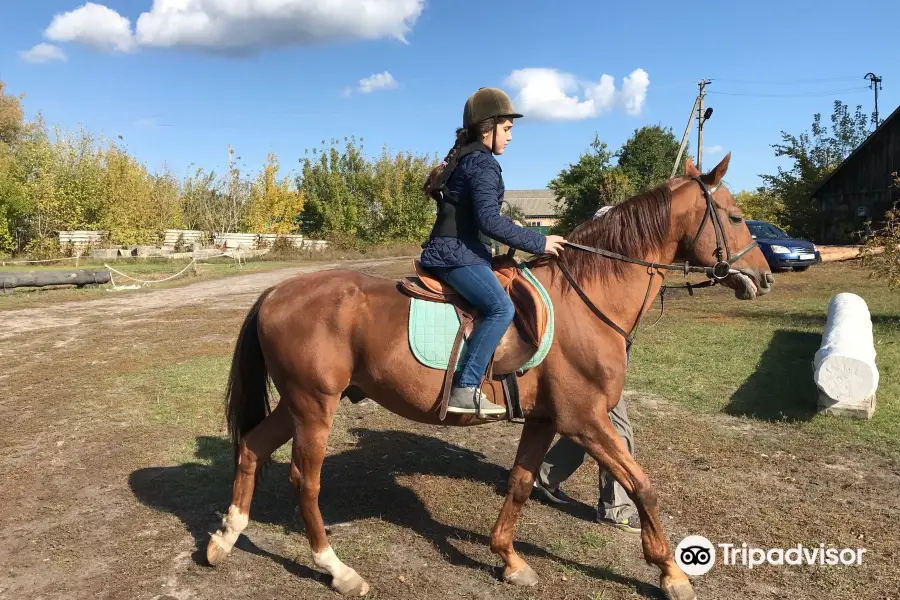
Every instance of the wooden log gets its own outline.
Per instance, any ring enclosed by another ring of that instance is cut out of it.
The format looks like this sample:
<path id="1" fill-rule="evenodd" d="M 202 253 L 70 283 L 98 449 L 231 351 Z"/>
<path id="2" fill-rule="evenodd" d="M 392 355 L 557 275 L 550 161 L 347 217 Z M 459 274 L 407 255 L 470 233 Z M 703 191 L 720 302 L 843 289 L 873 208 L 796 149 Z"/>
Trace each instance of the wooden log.
<path id="1" fill-rule="evenodd" d="M 823 263 L 837 262 L 849 260 L 854 260 L 860 258 L 860 250 L 863 246 L 817 246 L 820 253 L 821 261 Z M 884 253 L 884 247 L 875 247 L 870 249 L 871 254 L 878 255 Z M 897 248 L 900 249 L 900 244 Z"/>
<path id="2" fill-rule="evenodd" d="M 79 287 L 92 284 L 104 284 L 110 282 L 110 272 L 106 269 L 94 270 L 84 269 L 72 270 L 42 271 L 14 272 L 0 272 L 0 289 L 13 289 L 19 287 L 40 287 L 58 285 L 75 285 Z"/>
<path id="3" fill-rule="evenodd" d="M 860 250 L 860 246 L 835 246 L 831 247 L 819 247 L 821 260 L 823 263 L 838 262 L 847 260 L 851 260 L 859 258 Z"/>
<path id="4" fill-rule="evenodd" d="M 819 410 L 831 414 L 861 418 L 871 418 L 875 408 L 875 394 L 880 376 L 876 366 L 872 324 L 869 311 L 864 300 L 854 293 L 839 293 L 832 298 L 829 304 L 825 328 L 821 345 L 814 358 L 814 380 L 820 391 L 819 400 Z"/>

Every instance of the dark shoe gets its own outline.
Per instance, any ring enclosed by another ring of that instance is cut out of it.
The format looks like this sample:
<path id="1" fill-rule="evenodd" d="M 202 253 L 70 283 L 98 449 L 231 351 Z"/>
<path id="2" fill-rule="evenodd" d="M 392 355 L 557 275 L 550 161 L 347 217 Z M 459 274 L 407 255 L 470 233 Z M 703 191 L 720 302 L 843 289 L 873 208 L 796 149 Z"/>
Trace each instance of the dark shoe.
<path id="1" fill-rule="evenodd" d="M 636 513 L 625 519 L 617 521 L 601 517 L 597 518 L 598 522 L 610 525 L 627 532 L 640 534 L 641 530 L 641 527 L 639 515 Z"/>
<path id="2" fill-rule="evenodd" d="M 503 415 L 507 412 L 505 407 L 490 402 L 486 396 L 478 389 L 474 387 L 454 387 L 449 398 L 447 412 L 459 414 L 476 414 L 478 411 L 476 393 L 480 399 L 480 409 L 482 415 Z"/>
<path id="3" fill-rule="evenodd" d="M 563 504 L 570 504 L 573 500 L 558 488 L 553 490 L 541 483 L 540 477 L 536 477 L 534 483 L 532 493 L 531 495 L 536 499 L 558 505 Z"/>

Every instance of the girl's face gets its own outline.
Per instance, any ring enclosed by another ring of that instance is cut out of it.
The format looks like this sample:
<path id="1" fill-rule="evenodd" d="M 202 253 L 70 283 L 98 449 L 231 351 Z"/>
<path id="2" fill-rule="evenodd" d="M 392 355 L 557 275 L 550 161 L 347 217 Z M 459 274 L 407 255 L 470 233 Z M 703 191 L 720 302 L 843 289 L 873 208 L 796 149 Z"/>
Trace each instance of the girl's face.
<path id="1" fill-rule="evenodd" d="M 512 138 L 511 130 L 513 126 L 512 119 L 504 119 L 497 123 L 493 131 L 489 131 L 483 134 L 483 142 L 487 147 L 492 147 L 494 154 L 501 155 Z M 493 134 L 493 148 L 492 145 L 492 132 Z"/>

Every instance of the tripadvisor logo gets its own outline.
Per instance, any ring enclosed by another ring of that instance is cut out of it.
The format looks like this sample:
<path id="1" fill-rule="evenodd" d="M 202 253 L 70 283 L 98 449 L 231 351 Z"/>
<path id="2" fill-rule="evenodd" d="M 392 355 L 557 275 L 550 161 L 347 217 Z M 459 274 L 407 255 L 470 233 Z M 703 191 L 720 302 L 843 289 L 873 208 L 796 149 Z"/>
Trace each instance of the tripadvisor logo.
<path id="1" fill-rule="evenodd" d="M 677 545 L 675 553 L 675 560 L 678 565 L 687 575 L 694 576 L 702 575 L 708 572 L 714 566 L 716 553 L 715 549 L 710 541 L 703 536 L 694 535 L 685 538 Z"/>
<path id="2" fill-rule="evenodd" d="M 815 547 L 806 547 L 801 544 L 787 548 L 774 548 L 766 549 L 749 546 L 746 542 L 739 545 L 728 543 L 720 543 L 715 546 L 705 537 L 696 535 L 684 538 L 676 547 L 675 560 L 679 567 L 689 576 L 704 575 L 715 565 L 717 546 L 720 551 L 722 564 L 728 566 L 743 566 L 749 569 L 766 564 L 776 566 L 817 565 L 821 566 L 854 565 L 861 565 L 866 548 L 826 548 L 824 542 Z"/>

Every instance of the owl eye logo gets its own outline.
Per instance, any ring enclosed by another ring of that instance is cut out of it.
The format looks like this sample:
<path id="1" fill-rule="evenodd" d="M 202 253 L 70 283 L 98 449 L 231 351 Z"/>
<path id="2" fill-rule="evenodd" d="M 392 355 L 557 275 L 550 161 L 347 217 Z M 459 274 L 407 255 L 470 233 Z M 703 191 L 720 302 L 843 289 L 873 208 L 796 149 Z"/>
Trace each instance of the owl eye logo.
<path id="1" fill-rule="evenodd" d="M 715 550 L 711 542 L 706 538 L 702 536 L 690 536 L 683 539 L 678 545 L 675 551 L 675 560 L 678 565 L 687 575 L 692 576 L 702 575 L 708 572 L 715 564 Z"/>
<path id="2" fill-rule="evenodd" d="M 694 545 L 681 549 L 680 557 L 682 562 L 689 565 L 705 565 L 709 563 L 711 559 L 711 557 L 709 549 L 702 546 L 698 546 Z"/>

